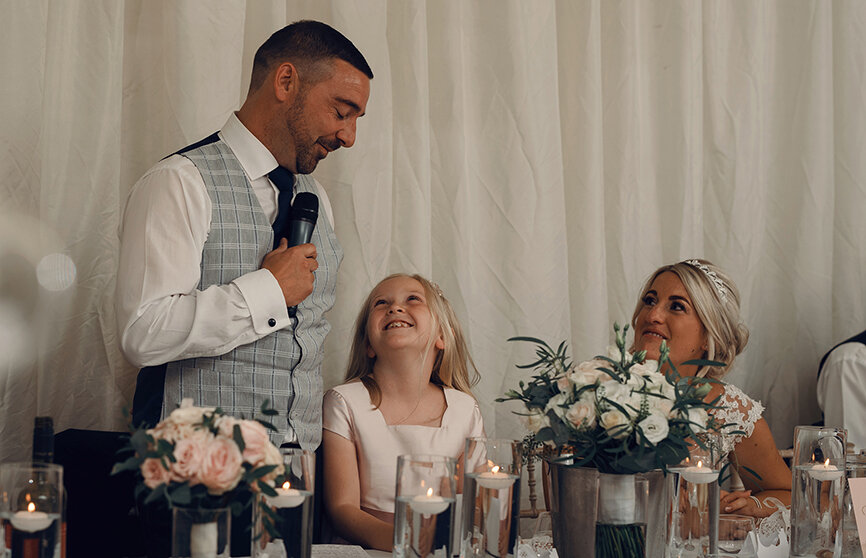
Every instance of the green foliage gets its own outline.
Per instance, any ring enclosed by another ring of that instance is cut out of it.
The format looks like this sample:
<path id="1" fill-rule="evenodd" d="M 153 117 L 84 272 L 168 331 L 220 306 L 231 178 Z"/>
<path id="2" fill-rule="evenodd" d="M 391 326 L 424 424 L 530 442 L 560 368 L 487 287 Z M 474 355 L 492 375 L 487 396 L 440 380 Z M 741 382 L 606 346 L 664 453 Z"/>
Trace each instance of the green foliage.
<path id="1" fill-rule="evenodd" d="M 614 324 L 616 355 L 600 355 L 594 358 L 600 364 L 594 367 L 597 376 L 594 381 L 584 383 L 568 353 L 567 343 L 562 342 L 555 348 L 539 338 L 524 336 L 513 337 L 508 340 L 535 344 L 535 358 L 527 364 L 517 364 L 517 368 L 534 371 L 528 381 L 520 381 L 518 389 L 508 390 L 497 402 L 519 400 L 527 411 L 519 413 L 542 425 L 531 434 L 531 444 L 543 444 L 548 457 L 567 456 L 573 465 L 593 467 L 604 473 L 636 473 L 676 466 L 689 455 L 689 442 L 707 426 L 690 421 L 690 410 L 709 411 L 718 407 L 718 397 L 709 403 L 704 400 L 716 380 L 681 376 L 669 358 L 670 350 L 663 341 L 657 366 L 653 371 L 645 365 L 646 352 L 629 353 L 626 346 L 627 325 L 622 328 Z M 670 403 L 670 410 L 666 415 L 667 435 L 653 443 L 644 431 L 643 421 L 652 415 L 658 420 L 658 409 Z M 581 404 L 594 406 L 594 418 L 577 424 L 566 418 L 567 412 Z M 603 428 L 599 420 L 605 412 L 617 411 L 627 418 L 627 422 Z M 628 398 L 608 396 L 607 392 L 616 384 L 628 387 Z M 719 366 L 723 363 L 699 360 L 687 363 L 702 366 Z"/>

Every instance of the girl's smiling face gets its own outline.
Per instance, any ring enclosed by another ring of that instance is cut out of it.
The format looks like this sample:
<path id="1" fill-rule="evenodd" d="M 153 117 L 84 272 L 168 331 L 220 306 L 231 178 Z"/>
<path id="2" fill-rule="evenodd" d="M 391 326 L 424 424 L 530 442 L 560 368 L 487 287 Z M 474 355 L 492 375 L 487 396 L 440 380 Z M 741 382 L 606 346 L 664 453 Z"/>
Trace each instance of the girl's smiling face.
<path id="1" fill-rule="evenodd" d="M 397 350 L 411 348 L 421 351 L 425 350 L 435 329 L 434 347 L 441 350 L 445 347 L 436 323 L 427 303 L 425 290 L 419 281 L 410 277 L 398 276 L 384 281 L 377 286 L 372 294 L 367 323 L 368 356 L 375 357 L 385 350 Z"/>
<path id="2" fill-rule="evenodd" d="M 634 322 L 634 351 L 647 350 L 647 359 L 659 360 L 661 341 L 666 340 L 670 351 L 670 361 L 679 368 L 683 362 L 701 358 L 707 349 L 707 333 L 682 282 L 676 274 L 668 271 L 660 274 L 653 282 L 642 298 L 642 306 Z M 681 375 L 689 375 L 688 370 L 680 370 Z M 688 367 L 695 371 L 697 367 Z"/>

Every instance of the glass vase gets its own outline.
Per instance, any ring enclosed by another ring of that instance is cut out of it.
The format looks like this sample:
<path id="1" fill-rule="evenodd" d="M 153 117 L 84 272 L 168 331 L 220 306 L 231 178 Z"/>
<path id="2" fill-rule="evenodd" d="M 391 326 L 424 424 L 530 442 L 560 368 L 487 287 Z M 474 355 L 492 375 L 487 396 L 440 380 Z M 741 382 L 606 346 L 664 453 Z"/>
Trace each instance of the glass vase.
<path id="1" fill-rule="evenodd" d="M 310 451 L 297 448 L 281 448 L 281 453 L 285 468 L 285 475 L 280 485 L 275 487 L 278 495 L 274 497 L 258 494 L 254 500 L 252 548 L 251 553 L 252 558 L 310 558 L 312 550 L 315 478 L 315 454 Z"/>
<path id="2" fill-rule="evenodd" d="M 551 480 L 551 512 L 554 546 L 560 556 L 581 556 L 601 558 L 626 557 L 659 557 L 664 555 L 671 508 L 668 483 L 660 470 L 632 475 L 604 475 L 595 469 L 572 466 L 568 461 L 550 461 L 549 465 Z"/>
<path id="3" fill-rule="evenodd" d="M 828 427 L 796 426 L 794 433 L 794 446 L 792 466 L 791 540 L 790 557 L 835 556 L 834 551 L 841 543 L 843 508 L 847 483 L 845 478 L 846 456 L 846 433 L 844 429 Z"/>
<path id="4" fill-rule="evenodd" d="M 214 508 L 216 509 L 174 507 L 172 511 L 172 558 L 228 558 L 230 554 L 230 532 L 231 514 L 229 508 Z"/>

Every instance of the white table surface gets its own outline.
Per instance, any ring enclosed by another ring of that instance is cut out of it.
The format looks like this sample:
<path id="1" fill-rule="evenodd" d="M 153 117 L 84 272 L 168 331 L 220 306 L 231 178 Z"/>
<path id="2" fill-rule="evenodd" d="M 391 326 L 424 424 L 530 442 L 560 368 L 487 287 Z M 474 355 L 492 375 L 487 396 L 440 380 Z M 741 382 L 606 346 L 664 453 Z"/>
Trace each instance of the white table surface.
<path id="1" fill-rule="evenodd" d="M 390 552 L 386 552 L 375 550 L 364 550 L 361 546 L 347 545 L 312 545 L 312 558 L 384 558 L 393 556 Z"/>

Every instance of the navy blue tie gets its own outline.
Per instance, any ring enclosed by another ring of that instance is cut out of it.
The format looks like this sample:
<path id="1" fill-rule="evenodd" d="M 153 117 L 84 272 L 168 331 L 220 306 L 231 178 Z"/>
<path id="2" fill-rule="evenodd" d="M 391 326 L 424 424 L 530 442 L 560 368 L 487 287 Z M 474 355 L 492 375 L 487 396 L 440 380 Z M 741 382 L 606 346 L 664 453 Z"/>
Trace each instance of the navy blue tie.
<path id="1" fill-rule="evenodd" d="M 289 219 L 293 194 L 294 177 L 292 173 L 282 166 L 278 166 L 272 171 L 268 175 L 271 181 L 275 184 L 279 191 L 278 200 L 278 211 L 277 216 L 273 224 L 274 236 L 274 248 L 278 247 L 280 241 L 283 237 L 283 231 Z"/>

